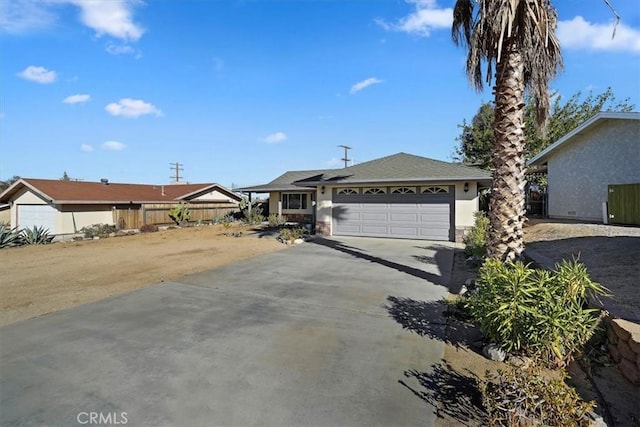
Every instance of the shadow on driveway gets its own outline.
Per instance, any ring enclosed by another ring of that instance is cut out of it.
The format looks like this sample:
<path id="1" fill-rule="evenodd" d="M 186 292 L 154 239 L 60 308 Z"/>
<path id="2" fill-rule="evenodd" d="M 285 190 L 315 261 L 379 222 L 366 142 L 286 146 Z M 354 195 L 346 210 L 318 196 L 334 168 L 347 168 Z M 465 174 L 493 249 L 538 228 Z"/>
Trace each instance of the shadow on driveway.
<path id="1" fill-rule="evenodd" d="M 436 249 L 435 257 L 431 257 L 419 255 L 413 255 L 410 259 L 429 265 L 434 265 L 438 267 L 439 271 L 446 274 L 435 274 L 428 271 L 406 265 L 373 255 L 366 253 L 366 251 L 357 247 L 347 245 L 339 241 L 319 237 L 317 237 L 310 242 L 320 245 L 331 248 L 349 255 L 391 268 L 418 278 L 426 280 L 436 285 L 445 286 L 449 286 L 449 274 L 451 267 L 451 258 L 455 249 L 444 246 L 436 245 L 432 247 L 414 247 L 420 249 Z"/>

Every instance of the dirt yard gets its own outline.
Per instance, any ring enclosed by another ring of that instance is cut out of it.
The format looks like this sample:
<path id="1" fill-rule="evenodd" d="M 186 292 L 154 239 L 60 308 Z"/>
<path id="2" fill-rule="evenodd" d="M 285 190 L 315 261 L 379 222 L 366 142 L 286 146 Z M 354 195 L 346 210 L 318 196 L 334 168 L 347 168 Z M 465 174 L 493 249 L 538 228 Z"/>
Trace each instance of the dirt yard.
<path id="1" fill-rule="evenodd" d="M 214 268 L 258 255 L 283 249 L 287 247 L 273 238 L 262 238 L 245 226 L 235 226 L 227 230 L 221 225 L 176 229 L 150 233 L 83 241 L 73 241 L 48 245 L 26 246 L 0 250 L 0 326 L 94 301 L 163 281 L 168 281 L 187 274 Z M 242 232 L 242 237 L 232 237 L 232 232 Z"/>
<path id="2" fill-rule="evenodd" d="M 577 256 L 588 268 L 591 278 L 610 289 L 612 296 L 603 300 L 604 305 L 612 314 L 632 320 L 637 317 L 640 306 L 640 286 L 637 281 L 640 276 L 640 228 L 590 224 L 532 221 L 525 229 L 525 242 L 528 249 L 533 249 L 552 263 Z M 504 368 L 504 364 L 490 361 L 481 355 L 482 337 L 477 328 L 470 328 L 454 320 L 449 319 L 443 364 L 434 371 L 440 391 L 439 402 L 444 402 L 439 411 L 438 426 L 445 427 L 462 425 L 473 426 L 482 426 L 486 424 L 476 387 L 479 380 L 485 377 L 486 372 Z M 610 426 L 625 427 L 640 427 L 640 407 L 637 403 L 640 390 L 625 379 L 613 364 L 593 367 L 592 378 L 588 378 L 580 365 L 573 363 L 570 367 L 571 382 L 584 399 L 597 401 L 596 411 L 603 416 Z M 465 264 L 465 255 L 460 251 L 455 254 L 450 291 L 456 293 L 467 278 L 476 278 L 477 271 Z"/>

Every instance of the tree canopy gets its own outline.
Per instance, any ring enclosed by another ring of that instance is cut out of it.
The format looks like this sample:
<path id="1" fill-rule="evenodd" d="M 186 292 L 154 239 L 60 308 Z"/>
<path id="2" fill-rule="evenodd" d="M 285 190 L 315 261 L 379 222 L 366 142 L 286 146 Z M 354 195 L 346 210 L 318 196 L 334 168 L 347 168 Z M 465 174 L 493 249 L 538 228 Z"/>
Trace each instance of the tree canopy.
<path id="1" fill-rule="evenodd" d="M 532 157 L 594 115 L 601 111 L 615 111 L 624 112 L 633 111 L 635 107 L 627 98 L 621 101 L 616 100 L 612 88 L 607 88 L 603 93 L 595 94 L 591 90 L 584 98 L 581 90 L 571 96 L 565 102 L 561 95 L 556 93 L 553 97 L 550 115 L 547 123 L 546 130 L 542 131 L 535 124 L 535 107 L 529 98 L 525 107 L 525 147 L 527 159 Z M 470 122 L 464 121 L 459 127 L 462 133 L 455 139 L 459 142 L 454 153 L 454 158 L 465 163 L 475 164 L 485 169 L 491 168 L 491 148 L 494 137 L 493 129 L 494 125 L 494 102 L 487 102 L 482 104 Z"/>

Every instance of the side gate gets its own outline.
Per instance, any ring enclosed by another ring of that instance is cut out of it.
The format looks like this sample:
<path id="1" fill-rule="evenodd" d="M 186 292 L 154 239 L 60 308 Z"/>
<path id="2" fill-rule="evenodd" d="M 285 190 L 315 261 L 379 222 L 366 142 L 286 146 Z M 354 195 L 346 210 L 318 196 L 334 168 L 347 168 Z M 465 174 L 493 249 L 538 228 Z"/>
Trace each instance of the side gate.
<path id="1" fill-rule="evenodd" d="M 608 185 L 608 217 L 609 223 L 616 224 L 640 225 L 640 183 L 634 184 Z"/>

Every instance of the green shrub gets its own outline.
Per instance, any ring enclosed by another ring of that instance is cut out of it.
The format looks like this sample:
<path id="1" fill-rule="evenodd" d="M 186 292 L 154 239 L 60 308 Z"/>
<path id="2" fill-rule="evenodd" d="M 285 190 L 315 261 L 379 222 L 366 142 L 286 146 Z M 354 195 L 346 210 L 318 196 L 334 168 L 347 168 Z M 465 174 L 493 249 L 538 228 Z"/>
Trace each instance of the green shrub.
<path id="1" fill-rule="evenodd" d="M 483 405 L 487 412 L 490 426 L 531 426 L 535 425 L 572 427 L 577 426 L 589 426 L 591 422 L 590 413 L 595 406 L 595 402 L 584 402 L 575 390 L 565 383 L 566 373 L 562 370 L 557 378 L 548 378 L 543 375 L 539 368 L 532 367 L 525 370 L 516 368 L 510 368 L 505 371 L 501 370 L 489 375 L 480 385 L 482 396 Z"/>
<path id="2" fill-rule="evenodd" d="M 468 298 L 467 305 L 473 317 L 479 324 L 482 331 L 488 338 L 502 346 L 506 351 L 522 353 L 539 358 L 541 362 L 549 364 L 563 364 L 571 358 L 571 354 L 587 342 L 605 313 L 597 309 L 588 308 L 588 298 L 606 294 L 606 289 L 600 285 L 591 281 L 584 265 L 575 261 L 561 261 L 552 272 L 530 268 L 519 262 L 505 264 L 495 259 L 488 259 L 480 269 L 478 280 L 479 290 Z"/>
<path id="3" fill-rule="evenodd" d="M 20 232 L 17 227 L 12 229 L 4 224 L 0 225 L 0 248 L 15 246 L 19 246 L 21 243 Z"/>
<path id="4" fill-rule="evenodd" d="M 140 227 L 139 230 L 141 233 L 145 233 L 158 232 L 159 230 L 157 225 L 153 224 L 145 224 Z"/>
<path id="5" fill-rule="evenodd" d="M 234 219 L 232 215 L 226 215 L 222 220 L 222 224 L 225 229 L 227 229 L 231 227 L 233 222 L 234 222 Z"/>
<path id="6" fill-rule="evenodd" d="M 278 235 L 278 239 L 284 242 L 292 242 L 297 239 L 302 239 L 309 235 L 309 231 L 304 227 L 287 227 L 280 230 Z"/>
<path id="7" fill-rule="evenodd" d="M 487 239 L 489 227 L 489 220 L 486 214 L 482 210 L 475 213 L 475 219 L 473 227 L 469 230 L 468 234 L 464 236 L 463 241 L 465 245 L 465 253 L 470 256 L 476 256 L 481 257 L 486 256 L 487 250 Z"/>
<path id="8" fill-rule="evenodd" d="M 182 203 L 173 207 L 169 212 L 169 217 L 178 225 L 185 225 L 190 219 L 190 213 L 189 209 L 187 205 Z"/>
<path id="9" fill-rule="evenodd" d="M 84 237 L 90 239 L 96 237 L 105 237 L 111 234 L 111 233 L 115 233 L 117 229 L 115 225 L 103 224 L 95 224 L 83 227 L 80 231 L 84 234 Z"/>
<path id="10" fill-rule="evenodd" d="M 271 213 L 268 217 L 268 223 L 269 227 L 274 228 L 280 227 L 281 226 L 285 224 L 285 220 L 282 216 L 275 213 Z"/>
<path id="11" fill-rule="evenodd" d="M 248 209 L 242 211 L 244 216 L 244 220 L 247 224 L 254 225 L 260 224 L 264 220 L 264 216 L 262 214 L 262 208 L 258 207 L 255 207 L 249 211 Z"/>
<path id="12" fill-rule="evenodd" d="M 54 236 L 49 233 L 49 230 L 43 227 L 34 226 L 31 228 L 26 228 L 21 231 L 20 236 L 20 240 L 21 244 L 29 245 L 36 244 L 48 244 L 53 240 Z"/>

